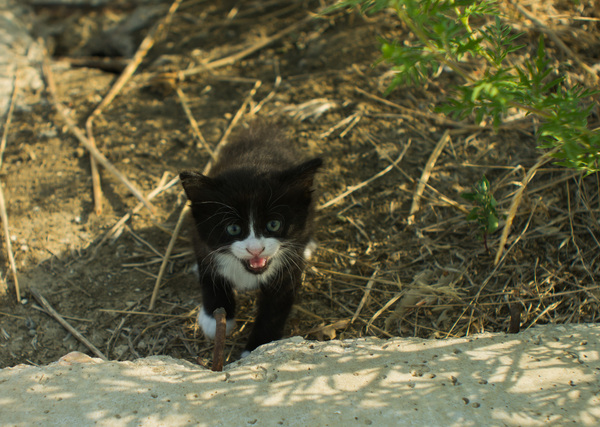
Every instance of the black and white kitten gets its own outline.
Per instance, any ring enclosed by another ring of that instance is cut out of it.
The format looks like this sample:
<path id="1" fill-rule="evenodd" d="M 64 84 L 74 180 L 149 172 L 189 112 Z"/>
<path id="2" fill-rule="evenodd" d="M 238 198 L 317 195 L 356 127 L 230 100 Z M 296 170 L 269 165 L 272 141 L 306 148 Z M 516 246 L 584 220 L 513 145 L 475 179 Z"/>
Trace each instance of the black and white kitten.
<path id="1" fill-rule="evenodd" d="M 300 155 L 274 130 L 264 126 L 251 128 L 223 147 L 208 177 L 193 171 L 180 172 L 180 178 L 190 203 L 194 223 L 195 247 L 203 299 L 198 322 L 207 338 L 215 338 L 216 322 L 212 315 L 215 308 L 224 307 L 227 314 L 227 334 L 235 327 L 235 291 L 259 289 L 257 317 L 243 356 L 262 344 L 282 338 L 285 323 L 294 301 L 295 294 L 299 287 L 305 263 L 315 245 L 312 239 L 314 210 L 313 195 L 313 182 L 315 174 L 323 162 L 319 157 L 299 163 Z"/>

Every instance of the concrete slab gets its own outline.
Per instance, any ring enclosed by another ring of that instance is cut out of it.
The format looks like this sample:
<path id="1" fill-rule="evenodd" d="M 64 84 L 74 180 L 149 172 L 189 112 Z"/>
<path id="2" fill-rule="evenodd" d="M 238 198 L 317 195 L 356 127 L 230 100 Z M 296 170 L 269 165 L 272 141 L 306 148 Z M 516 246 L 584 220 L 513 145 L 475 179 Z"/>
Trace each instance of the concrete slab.
<path id="1" fill-rule="evenodd" d="M 563 326 L 541 326 L 516 335 L 484 334 L 461 339 L 429 340 L 399 338 L 388 340 L 369 339 L 323 342 L 309 342 L 297 337 L 263 346 L 247 358 L 227 366 L 225 372 L 215 373 L 187 362 L 159 356 L 128 362 L 103 362 L 78 353 L 71 353 L 55 363 L 42 367 L 18 366 L 0 371 L 0 425 L 5 426 L 58 425 L 97 426 L 251 426 L 348 426 L 375 425 L 482 426 L 600 425 L 600 325 L 567 325 Z"/>

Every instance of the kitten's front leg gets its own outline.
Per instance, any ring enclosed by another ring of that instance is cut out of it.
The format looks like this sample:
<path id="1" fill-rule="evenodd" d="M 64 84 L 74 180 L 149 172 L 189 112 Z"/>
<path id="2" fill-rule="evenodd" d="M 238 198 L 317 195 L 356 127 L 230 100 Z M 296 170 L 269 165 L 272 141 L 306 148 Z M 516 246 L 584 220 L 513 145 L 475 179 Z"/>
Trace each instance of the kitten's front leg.
<path id="1" fill-rule="evenodd" d="M 293 282 L 272 284 L 261 288 L 258 304 L 258 311 L 257 318 L 244 352 L 242 353 L 242 357 L 246 356 L 253 350 L 261 345 L 281 338 L 283 334 L 285 323 L 293 305 L 295 294 Z"/>
<path id="2" fill-rule="evenodd" d="M 226 282 L 222 281 L 217 282 L 205 277 L 201 279 L 203 301 L 203 305 L 198 314 L 198 323 L 202 329 L 206 337 L 210 339 L 214 339 L 216 332 L 216 321 L 212 314 L 216 309 L 221 307 L 225 309 L 226 313 L 226 334 L 228 334 L 234 329 L 235 325 L 234 314 L 235 316 L 235 297 L 230 285 Z"/>

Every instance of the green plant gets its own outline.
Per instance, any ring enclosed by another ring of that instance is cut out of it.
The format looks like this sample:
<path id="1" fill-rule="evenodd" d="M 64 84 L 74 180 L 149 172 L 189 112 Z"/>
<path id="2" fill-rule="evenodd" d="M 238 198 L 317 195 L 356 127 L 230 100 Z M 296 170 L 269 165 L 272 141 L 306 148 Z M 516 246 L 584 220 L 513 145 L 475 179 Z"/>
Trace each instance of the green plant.
<path id="1" fill-rule="evenodd" d="M 486 250 L 489 254 L 489 249 L 487 245 L 487 235 L 494 233 L 498 229 L 499 223 L 499 217 L 496 209 L 497 203 L 491 191 L 491 187 L 489 182 L 484 175 L 481 180 L 474 185 L 473 192 L 464 193 L 460 196 L 467 200 L 472 201 L 475 205 L 465 219 L 469 221 L 478 221 Z"/>
<path id="2" fill-rule="evenodd" d="M 463 84 L 450 87 L 448 99 L 444 105 L 438 106 L 437 110 L 459 119 L 471 118 L 478 124 L 488 117 L 496 127 L 502 123 L 510 109 L 523 111 L 538 117 L 540 122 L 537 128 L 538 148 L 551 150 L 559 164 L 589 173 L 600 171 L 600 130 L 589 128 L 588 121 L 593 105 L 593 98 L 600 92 L 576 86 L 568 86 L 547 57 L 543 36 L 539 40 L 535 58 L 515 62 L 512 55 L 526 46 L 517 42 L 523 34 L 515 32 L 503 17 L 495 0 L 344 0 L 329 9 L 354 8 L 369 14 L 390 10 L 416 36 L 409 42 L 401 43 L 395 40 L 381 40 L 381 61 L 387 62 L 396 73 L 387 90 L 387 94 L 399 85 L 416 84 L 431 79 L 442 69 L 451 70 L 463 80 Z M 472 63 L 478 64 L 473 72 Z"/>

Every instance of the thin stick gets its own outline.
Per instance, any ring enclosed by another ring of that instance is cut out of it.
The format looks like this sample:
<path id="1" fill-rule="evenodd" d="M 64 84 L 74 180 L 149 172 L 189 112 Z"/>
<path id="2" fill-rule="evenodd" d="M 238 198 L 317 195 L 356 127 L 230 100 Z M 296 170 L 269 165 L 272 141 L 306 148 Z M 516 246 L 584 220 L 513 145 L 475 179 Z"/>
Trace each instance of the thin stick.
<path id="1" fill-rule="evenodd" d="M 410 225 L 414 223 L 414 219 L 415 213 L 419 210 L 421 198 L 432 171 L 439 156 L 444 148 L 451 139 L 448 130 L 446 130 L 434 149 L 430 156 L 419 181 L 414 195 L 407 222 Z"/>
<path id="2" fill-rule="evenodd" d="M 109 239 L 114 238 L 112 237 L 119 234 L 122 230 L 124 225 L 131 217 L 133 215 L 139 212 L 145 205 L 141 202 L 129 212 L 124 215 L 106 234 L 98 244 L 96 248 L 102 245 Z M 179 182 L 179 177 L 175 177 L 165 185 L 164 182 L 168 178 L 168 174 L 169 173 L 165 172 L 158 185 L 153 191 L 148 194 L 147 199 L 151 200 L 159 194 Z"/>
<path id="3" fill-rule="evenodd" d="M 157 316 L 162 317 L 175 318 L 179 318 L 186 319 L 192 317 L 192 313 L 185 315 L 178 315 L 161 313 L 157 313 L 137 311 L 120 310 L 114 309 L 98 309 L 102 312 L 115 313 L 131 315 Z"/>
<path id="4" fill-rule="evenodd" d="M 377 268 L 373 273 L 370 280 L 368 282 L 366 286 L 364 294 L 350 322 L 350 323 L 354 323 L 355 321 L 358 317 L 369 296 L 374 283 L 376 282 L 373 280 L 377 274 L 379 270 Z"/>
<path id="5" fill-rule="evenodd" d="M 195 67 L 184 70 L 176 73 L 179 76 L 186 77 L 210 70 L 233 64 L 239 60 L 244 58 L 269 45 L 283 37 L 297 30 L 312 20 L 314 16 L 308 16 L 303 19 L 271 36 L 249 47 L 229 56 Z"/>
<path id="6" fill-rule="evenodd" d="M 523 179 L 520 187 L 513 197 L 511 203 L 503 230 L 498 247 L 494 263 L 497 267 L 503 254 L 505 245 L 509 235 L 512 223 L 516 215 L 517 211 L 519 205 L 525 190 L 528 184 L 535 174 L 538 169 L 547 162 L 551 160 L 551 156 L 558 151 L 559 147 L 557 147 L 541 156 L 538 161 L 527 173 Z"/>
<path id="7" fill-rule="evenodd" d="M 231 133 L 233 129 L 242 116 L 247 106 L 250 102 L 255 94 L 262 84 L 262 81 L 256 79 L 254 86 L 248 95 L 245 99 L 243 103 L 236 113 L 220 140 L 218 146 L 221 146 L 225 144 L 227 139 Z"/>
<path id="8" fill-rule="evenodd" d="M 182 0 L 174 0 L 164 18 L 155 25 L 146 36 L 140 45 L 134 56 L 102 101 L 93 112 L 88 119 L 88 123 L 95 117 L 101 114 L 104 109 L 111 103 L 134 73 L 156 41 L 157 36 L 171 21 Z M 86 123 L 86 128 L 88 127 Z"/>
<path id="9" fill-rule="evenodd" d="M 192 113 L 190 109 L 185 95 L 181 88 L 177 87 L 176 92 L 181 104 L 184 111 L 194 134 L 197 138 L 200 144 L 209 154 L 214 161 L 215 155 L 213 151 L 208 144 L 201 132 L 199 126 Z"/>
<path id="10" fill-rule="evenodd" d="M 6 245 L 11 271 L 15 286 L 15 291 L 18 303 L 22 302 L 21 301 L 20 290 L 19 285 L 16 265 L 12 249 L 12 246 L 9 231 L 8 216 L 6 210 L 5 201 L 4 197 L 1 182 L 0 185 L 0 218 L 2 222 L 3 231 L 5 238 Z M 5 290 L 0 288 L 0 295 L 1 295 L 7 292 L 7 284 Z M 5 287 L 3 284 L 2 288 Z"/>
<path id="11" fill-rule="evenodd" d="M 0 183 L 0 220 L 2 221 L 3 231 L 5 238 L 7 253 L 11 271 L 15 286 L 15 291 L 18 303 L 21 302 L 20 290 L 19 285 L 16 265 L 12 249 L 12 245 L 9 232 L 9 225 L 6 205 L 1 182 Z M 11 96 L 9 108 L 7 112 L 2 138 L 0 145 L 0 169 L 2 168 L 3 156 L 5 149 L 9 130 L 12 119 L 14 109 L 16 102 L 16 98 L 18 90 L 18 69 L 13 78 L 13 91 Z M 0 296 L 4 294 L 8 293 L 8 285 L 5 283 L 0 286 Z"/>
<path id="12" fill-rule="evenodd" d="M 226 312 L 224 308 L 220 307 L 213 311 L 213 316 L 216 322 L 216 327 L 215 338 L 214 342 L 212 371 L 222 371 L 224 363 L 224 354 L 226 331 Z"/>
<path id="13" fill-rule="evenodd" d="M 47 83 L 47 87 L 51 97 L 52 104 L 60 114 L 70 130 L 79 141 L 101 165 L 105 168 L 126 186 L 132 194 L 146 206 L 151 212 L 155 212 L 155 208 L 131 182 L 97 149 L 95 145 L 90 142 L 86 137 L 83 132 L 70 117 L 65 107 L 59 102 L 53 76 L 48 59 L 47 54 L 44 59 L 43 68 Z"/>
<path id="14" fill-rule="evenodd" d="M 46 310 L 49 314 L 53 317 L 66 329 L 82 343 L 91 351 L 96 355 L 103 360 L 108 360 L 106 356 L 97 348 L 90 342 L 79 332 L 73 327 L 62 317 L 56 312 L 45 298 L 34 288 L 30 288 L 29 291 L 34 297 Z"/>
<path id="15" fill-rule="evenodd" d="M 401 292 L 397 294 L 392 298 L 381 308 L 375 313 L 367 323 L 366 325 L 366 329 L 367 331 L 371 328 L 374 321 L 384 312 L 399 299 L 404 295 L 404 292 Z"/>
<path id="16" fill-rule="evenodd" d="M 523 7 L 513 1 L 512 3 L 521 14 L 534 23 L 537 28 L 549 36 L 557 45 L 561 49 L 569 56 L 573 58 L 576 63 L 591 77 L 594 85 L 598 84 L 599 77 L 594 70 L 590 67 L 574 52 L 557 36 L 555 32 L 548 28 L 544 23 L 539 20 Z"/>
<path id="17" fill-rule="evenodd" d="M 149 306 L 149 310 L 153 310 L 155 306 L 156 301 L 162 280 L 167 266 L 170 259 L 170 256 L 185 219 L 185 218 L 190 210 L 190 206 L 186 204 L 181 211 L 178 221 L 174 230 L 173 235 L 169 243 L 159 270 L 158 276 L 156 280 L 151 299 Z"/>
<path id="18" fill-rule="evenodd" d="M 375 180 L 383 176 L 389 172 L 395 167 L 397 167 L 398 164 L 402 159 L 406 151 L 403 151 L 400 155 L 394 162 L 378 173 L 370 178 L 354 186 L 351 186 L 345 191 L 331 200 L 317 207 L 317 210 L 321 210 L 333 205 L 337 203 L 349 195 L 358 190 L 366 186 Z"/>
<path id="19" fill-rule="evenodd" d="M 13 91 L 9 102 L 10 102 L 6 117 L 2 138 L 0 144 L 0 170 L 3 163 L 3 156 L 6 146 L 7 142 L 7 138 L 9 130 L 12 120 L 14 108 L 16 103 L 16 99 L 18 91 L 18 81 L 19 71 L 17 70 L 13 78 Z"/>
<path id="20" fill-rule="evenodd" d="M 153 28 L 146 36 L 140 45 L 134 56 L 102 101 L 87 119 L 86 124 L 87 139 L 91 147 L 96 148 L 95 138 L 93 132 L 93 122 L 95 117 L 99 116 L 102 112 L 114 99 L 135 72 L 137 68 L 154 44 L 156 40 L 157 35 L 164 27 L 170 23 L 175 12 L 183 0 L 174 0 L 165 17 L 157 24 Z M 91 161 L 91 167 L 95 208 L 96 213 L 100 215 L 102 211 L 102 192 L 99 175 L 97 171 L 96 161 L 100 161 L 93 155 Z M 153 211 L 152 207 L 148 206 L 151 211 Z"/>

